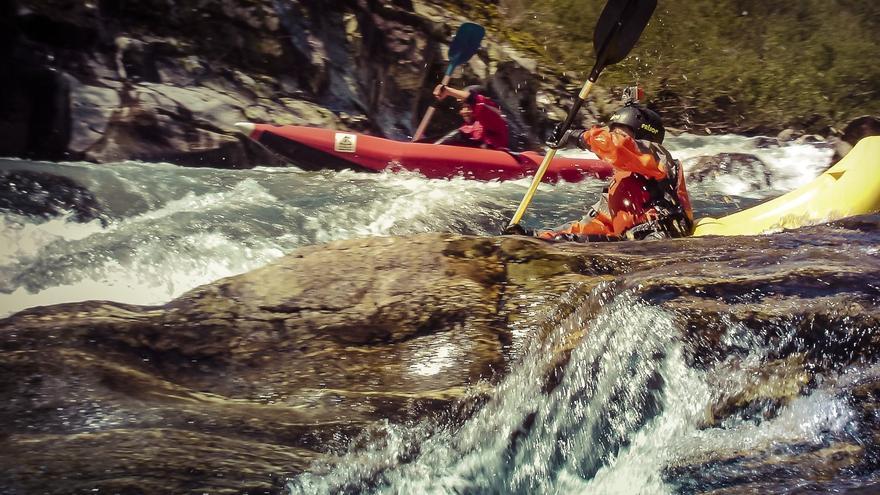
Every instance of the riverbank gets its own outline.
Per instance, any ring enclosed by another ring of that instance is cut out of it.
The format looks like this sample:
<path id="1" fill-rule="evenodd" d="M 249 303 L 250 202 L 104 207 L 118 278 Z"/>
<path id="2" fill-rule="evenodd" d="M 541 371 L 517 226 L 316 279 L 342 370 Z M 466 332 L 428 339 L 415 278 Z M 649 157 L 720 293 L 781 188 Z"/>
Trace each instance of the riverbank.
<path id="1" fill-rule="evenodd" d="M 868 56 L 880 42 L 880 3 L 806 1 L 784 4 L 750 1 L 693 2 L 686 0 L 662 1 L 629 58 L 603 72 L 601 85 L 613 88 L 639 82 L 670 126 L 694 132 L 774 135 L 786 128 L 829 136 L 841 133 L 845 126 L 859 115 L 880 115 L 880 69 Z M 534 59 L 547 75 L 568 75 L 575 80 L 583 80 L 592 65 L 592 27 L 606 1 L 588 0 L 576 5 L 562 0 L 505 0 L 477 3 L 454 0 L 441 0 L 443 6 L 485 24 L 491 32 Z"/>
<path id="2" fill-rule="evenodd" d="M 306 0 L 277 4 L 268 0 L 191 0 L 170 4 L 103 2 L 71 5 L 55 0 L 16 0 L 6 3 L 1 23 L 6 50 L 0 59 L 9 70 L 0 85 L 1 156 L 104 163 L 128 160 L 233 168 L 286 164 L 236 131 L 233 123 L 243 121 L 316 126 L 364 132 L 406 141 L 433 98 L 429 92 L 445 71 L 447 45 L 458 25 L 470 18 L 486 23 L 490 30 L 479 53 L 455 73 L 454 85 L 483 84 L 500 103 L 510 122 L 513 150 L 539 148 L 556 122 L 563 120 L 582 81 L 582 65 L 592 59 L 586 36 L 595 20 L 580 14 L 581 31 L 552 30 L 560 39 L 573 36 L 571 46 L 549 37 L 538 51 L 534 29 L 545 30 L 553 16 L 540 17 L 534 25 L 521 19 L 525 8 L 509 1 L 472 7 L 452 0 L 439 5 L 422 1 L 366 2 L 338 1 L 328 8 L 324 1 Z M 620 88 L 637 81 L 645 86 L 652 104 L 664 117 L 671 132 L 726 133 L 776 135 L 787 128 L 785 140 L 816 131 L 827 137 L 840 134 L 847 121 L 818 118 L 801 107 L 778 104 L 786 113 L 771 119 L 757 109 L 770 109 L 766 99 L 752 101 L 721 86 L 707 85 L 684 69 L 682 81 L 658 78 L 657 74 L 675 72 L 686 51 L 661 46 L 658 40 L 676 14 L 672 9 L 659 11 L 630 58 L 605 72 L 575 124 L 584 127 L 605 119 L 620 103 Z M 426 134 L 437 137 L 460 123 L 454 105 L 444 101 Z M 835 107 L 838 117 L 849 116 L 862 107 L 855 104 Z M 700 67 L 721 70 L 710 50 Z M 832 86 L 835 95 L 853 93 L 852 85 Z M 729 99 L 718 99 L 710 90 L 729 91 Z M 875 102 L 868 99 L 861 114 L 872 113 Z M 735 78 L 742 68 L 730 69 L 723 67 Z M 537 2 L 535 8 L 553 7 L 548 2 Z M 577 63 L 564 54 L 576 54 Z M 716 22 L 711 16 L 699 22 Z"/>

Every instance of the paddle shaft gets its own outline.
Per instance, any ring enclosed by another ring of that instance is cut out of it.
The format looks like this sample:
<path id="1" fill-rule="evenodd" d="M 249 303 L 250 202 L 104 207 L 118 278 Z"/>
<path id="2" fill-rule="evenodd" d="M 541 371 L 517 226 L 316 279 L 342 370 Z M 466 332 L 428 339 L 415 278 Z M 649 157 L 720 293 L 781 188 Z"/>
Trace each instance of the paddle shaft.
<path id="1" fill-rule="evenodd" d="M 557 144 L 570 128 L 585 99 L 602 70 L 608 65 L 614 64 L 624 59 L 635 44 L 646 26 L 657 4 L 657 0 L 608 0 L 600 16 L 595 29 L 593 43 L 596 56 L 596 62 L 591 71 L 587 81 L 582 88 L 564 122 L 554 133 L 554 140 Z M 556 152 L 557 145 L 552 146 L 545 156 L 527 192 L 508 226 L 508 229 L 518 224 L 537 189 Z"/>
<path id="2" fill-rule="evenodd" d="M 423 134 L 426 129 L 428 124 L 436 110 L 437 103 L 436 99 L 429 107 L 420 123 L 412 140 L 413 142 L 417 141 L 422 138 Z M 446 86 L 451 78 L 451 76 L 447 74 L 443 78 L 440 85 Z"/>
<path id="3" fill-rule="evenodd" d="M 470 22 L 465 22 L 458 29 L 450 45 L 448 54 L 449 62 L 444 77 L 442 78 L 441 85 L 446 86 L 449 82 L 453 72 L 456 67 L 468 61 L 479 49 L 482 40 L 486 30 L 480 25 Z M 436 110 L 437 104 L 436 98 L 430 106 L 422 119 L 412 140 L 414 142 L 420 140 L 423 136 L 429 122 Z"/>
<path id="4" fill-rule="evenodd" d="M 551 148 L 545 156 L 539 168 L 536 173 L 528 190 L 508 226 L 511 227 L 519 223 L 538 187 L 557 151 L 557 148 Z M 594 80 L 588 80 L 582 88 L 562 128 L 567 130 L 571 125 L 586 97 L 589 93 L 594 83 Z"/>

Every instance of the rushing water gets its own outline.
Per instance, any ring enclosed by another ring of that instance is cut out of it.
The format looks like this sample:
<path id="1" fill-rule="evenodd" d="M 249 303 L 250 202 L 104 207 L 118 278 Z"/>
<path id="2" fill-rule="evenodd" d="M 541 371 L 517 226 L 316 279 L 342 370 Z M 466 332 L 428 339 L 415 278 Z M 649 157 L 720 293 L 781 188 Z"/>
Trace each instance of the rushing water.
<path id="1" fill-rule="evenodd" d="M 818 447 L 839 435 L 848 435 L 853 412 L 833 389 L 848 378 L 844 376 L 818 386 L 767 421 L 731 420 L 720 428 L 704 429 L 705 411 L 722 396 L 749 386 L 748 365 L 723 373 L 686 366 L 676 315 L 624 295 L 611 296 L 599 287 L 585 304 L 602 308 L 597 315 L 575 310 L 547 339 L 528 343 L 522 362 L 495 389 L 484 406 L 461 426 L 432 420 L 410 425 L 388 425 L 382 439 L 369 441 L 366 447 L 339 452 L 337 458 L 289 481 L 292 493 L 365 492 L 394 493 L 690 493 L 699 482 L 690 474 L 669 475 L 671 468 L 699 463 L 704 455 L 763 448 L 779 443 Z M 438 231 L 494 236 L 504 227 L 530 183 L 526 180 L 500 183 L 463 180 L 428 180 L 416 174 L 368 174 L 263 168 L 245 171 L 189 168 L 129 162 L 104 165 L 80 163 L 43 163 L 0 159 L 0 169 L 38 171 L 71 177 L 93 193 L 103 209 L 103 219 L 80 224 L 67 218 L 44 219 L 4 213 L 0 229 L 0 317 L 31 306 L 95 299 L 150 305 L 163 303 L 200 284 L 254 269 L 300 246 L 356 237 Z M 736 136 L 705 137 L 683 136 L 670 139 L 667 146 L 688 166 L 697 157 L 725 152 L 752 153 L 768 165 L 770 187 L 743 170 L 689 186 L 697 216 L 725 214 L 807 183 L 828 166 L 832 151 L 822 144 L 758 147 L 758 141 Z M 590 180 L 575 184 L 542 185 L 526 216 L 526 227 L 553 226 L 581 216 L 605 184 Z M 548 392 L 542 385 L 554 349 L 567 334 L 583 331 L 585 337 L 574 349 L 557 386 Z M 748 333 L 731 326 L 726 338 L 747 352 L 743 362 L 759 362 L 774 348 L 751 340 Z M 857 373 L 879 375 L 880 370 L 869 367 Z"/>
<path id="2" fill-rule="evenodd" d="M 366 449 L 355 450 L 327 465 L 291 480 L 291 493 L 375 492 L 380 493 L 563 493 L 642 494 L 686 493 L 692 477 L 667 475 L 666 469 L 699 460 L 705 453 L 735 453 L 795 442 L 801 448 L 820 445 L 837 435 L 846 434 L 853 415 L 846 403 L 827 387 L 797 400 L 770 421 L 734 420 L 720 428 L 703 429 L 706 410 L 720 397 L 748 386 L 753 378 L 745 371 L 725 374 L 721 388 L 713 371 L 696 371 L 685 364 L 675 316 L 622 295 L 608 302 L 600 289 L 594 296 L 605 304 L 601 314 L 588 318 L 576 311 L 549 338 L 538 344 L 494 392 L 490 401 L 459 429 L 424 423 L 413 427 L 387 427 L 387 435 Z M 549 393 L 542 389 L 542 371 L 565 335 L 582 330 L 586 335 L 573 352 L 559 385 Z M 745 361 L 759 361 L 767 350 L 734 329 L 730 337 L 752 351 Z"/>
<path id="3" fill-rule="evenodd" d="M 0 318 L 27 307 L 92 299 L 104 299 L 136 304 L 161 304 L 194 287 L 227 276 L 249 271 L 301 246 L 363 236 L 438 232 L 495 235 L 505 226 L 528 187 L 530 181 L 480 182 L 465 180 L 427 180 L 416 174 L 366 174 L 351 172 L 305 172 L 295 169 L 225 170 L 130 162 L 101 165 L 82 163 L 46 163 L 0 159 L 0 170 L 30 170 L 68 176 L 93 193 L 110 221 L 72 222 L 63 217 L 48 220 L 3 213 L 0 231 Z M 733 174 L 689 187 L 697 216 L 715 215 L 746 206 L 806 183 L 827 167 L 832 152 L 827 147 L 808 145 L 756 148 L 754 140 L 735 136 L 707 137 L 684 136 L 670 139 L 667 146 L 687 164 L 691 157 L 727 152 L 754 153 L 770 167 L 772 188 L 748 189 L 753 177 Z M 541 185 L 522 223 L 532 227 L 552 227 L 582 216 L 605 183 L 589 180 L 576 184 Z"/>

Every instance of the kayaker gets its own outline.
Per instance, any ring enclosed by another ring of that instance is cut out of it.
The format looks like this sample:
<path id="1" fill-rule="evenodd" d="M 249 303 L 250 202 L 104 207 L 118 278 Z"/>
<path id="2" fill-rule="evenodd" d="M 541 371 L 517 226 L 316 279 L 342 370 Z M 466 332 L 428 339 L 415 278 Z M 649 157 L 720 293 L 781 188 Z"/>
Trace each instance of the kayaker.
<path id="1" fill-rule="evenodd" d="M 435 88 L 433 94 L 439 100 L 451 96 L 457 99 L 462 103 L 459 112 L 465 123 L 460 127 L 434 143 L 439 144 L 506 150 L 509 145 L 509 131 L 507 123 L 500 109 L 499 105 L 486 95 L 480 86 L 469 86 L 463 90 L 440 84 Z"/>
<path id="2" fill-rule="evenodd" d="M 656 112 L 638 105 L 639 89 L 629 87 L 625 94 L 625 105 L 613 114 L 607 127 L 595 126 L 588 130 L 569 130 L 556 142 L 548 142 L 548 146 L 559 148 L 572 143 L 585 150 L 589 150 L 613 166 L 614 176 L 598 201 L 582 219 L 555 230 L 537 232 L 537 237 L 548 240 L 603 241 L 630 239 L 671 238 L 689 236 L 693 228 L 693 213 L 680 164 L 661 144 L 666 133 L 660 117 Z"/>

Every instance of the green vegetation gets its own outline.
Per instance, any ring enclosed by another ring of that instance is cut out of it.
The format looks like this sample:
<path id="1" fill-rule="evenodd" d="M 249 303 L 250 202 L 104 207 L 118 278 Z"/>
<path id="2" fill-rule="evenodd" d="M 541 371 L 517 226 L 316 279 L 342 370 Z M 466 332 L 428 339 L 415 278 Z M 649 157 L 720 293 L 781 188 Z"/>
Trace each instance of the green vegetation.
<path id="1" fill-rule="evenodd" d="M 669 122 L 680 127 L 769 130 L 792 126 L 818 132 L 837 127 L 862 114 L 880 114 L 880 64 L 876 63 L 880 39 L 880 2 L 857 0 L 800 0 L 789 2 L 766 0 L 660 0 L 652 21 L 628 59 L 605 70 L 599 83 L 607 87 L 618 87 L 638 82 Z M 448 7 L 487 25 L 494 35 L 538 59 L 543 69 L 560 74 L 564 72 L 582 82 L 593 64 L 592 41 L 593 27 L 606 0 L 493 0 L 469 3 L 464 0 L 444 0 Z"/>

